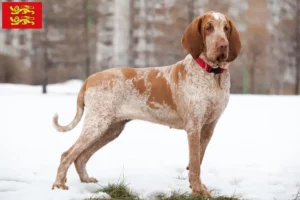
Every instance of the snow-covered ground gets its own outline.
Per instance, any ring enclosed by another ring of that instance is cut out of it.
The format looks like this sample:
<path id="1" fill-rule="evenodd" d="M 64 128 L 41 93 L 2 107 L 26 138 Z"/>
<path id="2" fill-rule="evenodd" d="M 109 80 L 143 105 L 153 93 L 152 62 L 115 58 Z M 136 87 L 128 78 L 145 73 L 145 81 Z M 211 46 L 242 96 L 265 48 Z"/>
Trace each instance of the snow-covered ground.
<path id="1" fill-rule="evenodd" d="M 55 177 L 61 154 L 71 146 L 78 137 L 82 126 L 82 122 L 72 131 L 64 134 L 56 132 L 52 127 L 52 117 L 55 112 L 59 113 L 61 123 L 67 123 L 74 117 L 77 92 L 82 84 L 78 81 L 71 81 L 67 83 L 49 86 L 49 95 L 41 95 L 41 87 L 37 87 L 17 85 L 0 85 L 0 199 L 2 200 L 79 199 L 90 197 L 95 190 L 109 182 L 115 182 L 124 177 L 134 190 L 145 196 L 158 191 L 167 191 L 180 189 L 189 191 L 186 167 L 188 160 L 187 141 L 185 132 L 141 121 L 134 121 L 129 123 L 119 138 L 106 146 L 94 155 L 89 162 L 87 167 L 89 174 L 99 180 L 99 184 L 84 184 L 80 182 L 73 164 L 70 168 L 68 175 L 69 191 L 51 190 Z M 245 199 L 262 200 L 289 200 L 298 190 L 297 184 L 300 180 L 300 128 L 299 124 L 300 104 L 300 98 L 289 96 L 250 96 L 232 95 L 228 106 L 217 127 L 211 142 L 207 150 L 202 168 L 202 180 L 210 189 L 214 189 L 224 195 L 241 194 Z"/>

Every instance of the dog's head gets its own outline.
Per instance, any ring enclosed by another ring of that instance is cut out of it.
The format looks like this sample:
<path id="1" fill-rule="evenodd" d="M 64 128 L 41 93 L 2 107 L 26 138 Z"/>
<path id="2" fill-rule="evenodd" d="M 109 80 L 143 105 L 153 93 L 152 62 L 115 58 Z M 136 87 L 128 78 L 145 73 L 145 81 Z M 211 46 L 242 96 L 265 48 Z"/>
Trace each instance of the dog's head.
<path id="1" fill-rule="evenodd" d="M 211 62 L 215 63 L 226 62 L 231 62 L 236 59 L 241 49 L 241 44 L 240 40 L 239 35 L 232 21 L 226 16 L 218 12 L 210 11 L 194 19 L 192 23 L 189 25 L 184 34 L 181 41 L 183 46 L 193 57 L 195 59 L 199 57 L 201 53 Z"/>

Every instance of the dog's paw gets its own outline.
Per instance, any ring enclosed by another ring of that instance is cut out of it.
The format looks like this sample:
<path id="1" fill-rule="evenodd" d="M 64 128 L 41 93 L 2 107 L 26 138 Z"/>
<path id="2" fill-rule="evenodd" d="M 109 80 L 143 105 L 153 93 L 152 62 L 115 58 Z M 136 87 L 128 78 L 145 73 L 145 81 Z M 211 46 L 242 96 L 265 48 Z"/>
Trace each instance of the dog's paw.
<path id="1" fill-rule="evenodd" d="M 200 190 L 192 190 L 192 195 L 197 196 L 201 195 L 206 198 L 211 198 L 212 197 L 210 193 L 205 189 L 204 188 Z"/>
<path id="2" fill-rule="evenodd" d="M 52 189 L 53 190 L 56 188 L 66 190 L 70 189 L 68 187 L 68 186 L 63 183 L 64 184 L 53 184 Z"/>
<path id="3" fill-rule="evenodd" d="M 81 180 L 82 182 L 87 183 L 97 183 L 98 181 L 98 180 L 92 177 L 91 177 Z"/>
<path id="4" fill-rule="evenodd" d="M 207 198 L 211 198 L 212 197 L 210 193 L 209 193 L 205 184 L 201 184 L 201 187 L 196 189 L 193 189 L 191 185 L 190 186 L 191 190 L 192 188 L 192 194 L 196 196 L 201 195 Z"/>

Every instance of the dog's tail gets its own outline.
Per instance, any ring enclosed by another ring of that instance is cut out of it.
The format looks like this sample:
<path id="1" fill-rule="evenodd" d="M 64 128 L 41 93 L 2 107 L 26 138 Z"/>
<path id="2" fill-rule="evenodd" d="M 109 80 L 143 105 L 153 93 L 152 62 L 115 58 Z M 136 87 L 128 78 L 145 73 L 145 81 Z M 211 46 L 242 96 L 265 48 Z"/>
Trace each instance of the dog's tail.
<path id="1" fill-rule="evenodd" d="M 53 125 L 56 130 L 60 132 L 66 132 L 71 130 L 78 124 L 82 117 L 84 112 L 84 98 L 86 89 L 86 85 L 87 81 L 85 81 L 81 88 L 77 98 L 77 109 L 76 114 L 73 120 L 68 125 L 64 126 L 59 125 L 58 122 L 58 114 L 56 113 L 53 118 Z"/>

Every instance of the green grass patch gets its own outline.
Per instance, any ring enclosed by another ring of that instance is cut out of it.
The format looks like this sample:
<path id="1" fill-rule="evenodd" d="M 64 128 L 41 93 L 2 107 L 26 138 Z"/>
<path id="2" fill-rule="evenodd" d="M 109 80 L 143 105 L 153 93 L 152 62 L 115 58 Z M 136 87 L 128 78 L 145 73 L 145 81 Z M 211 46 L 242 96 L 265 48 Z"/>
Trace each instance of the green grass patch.
<path id="1" fill-rule="evenodd" d="M 112 198 L 94 198 L 92 197 L 87 200 L 141 200 L 137 194 L 132 191 L 124 181 L 121 182 L 116 184 L 108 184 L 108 186 L 106 186 L 97 191 L 96 193 L 98 192 L 102 192 L 107 194 Z"/>
<path id="2" fill-rule="evenodd" d="M 237 197 L 233 197 L 219 196 L 211 198 L 205 198 L 201 196 L 194 196 L 188 193 L 174 192 L 170 194 L 162 193 L 158 193 L 153 195 L 149 198 L 142 198 L 138 196 L 139 195 L 134 192 L 128 187 L 130 186 L 123 181 L 122 182 L 115 184 L 108 184 L 108 186 L 103 187 L 95 193 L 100 192 L 102 192 L 107 194 L 112 198 L 96 198 L 92 197 L 86 200 L 241 200 Z"/>
<path id="3" fill-rule="evenodd" d="M 170 195 L 164 194 L 166 193 L 161 193 L 154 196 L 153 200 L 240 200 L 239 198 L 235 197 L 218 196 L 216 197 L 210 198 L 206 198 L 202 196 L 195 196 L 188 193 L 174 192 L 173 191 Z"/>

